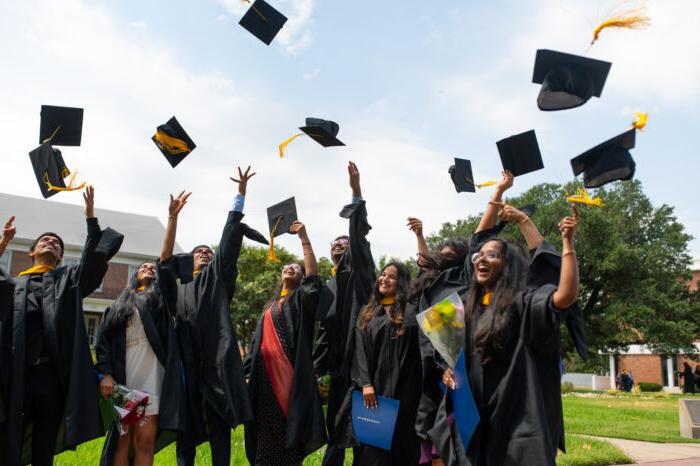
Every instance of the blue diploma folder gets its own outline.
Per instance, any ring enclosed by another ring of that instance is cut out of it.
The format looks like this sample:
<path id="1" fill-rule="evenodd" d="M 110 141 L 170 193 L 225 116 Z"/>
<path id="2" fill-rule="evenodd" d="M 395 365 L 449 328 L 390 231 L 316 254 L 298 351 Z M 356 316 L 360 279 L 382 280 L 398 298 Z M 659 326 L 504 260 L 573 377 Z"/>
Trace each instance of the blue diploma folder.
<path id="1" fill-rule="evenodd" d="M 363 396 L 360 391 L 354 390 L 352 394 L 352 425 L 355 436 L 358 442 L 387 450 L 390 450 L 400 402 L 394 399 L 378 396 L 377 395 L 378 407 L 373 409 L 365 408 Z"/>
<path id="2" fill-rule="evenodd" d="M 455 421 L 465 452 L 469 445 L 470 439 L 476 428 L 480 420 L 480 416 L 472 393 L 471 388 L 467 374 L 465 362 L 464 350 L 462 349 L 458 355 L 455 363 L 454 376 L 457 387 L 455 390 L 450 390 L 452 397 Z"/>

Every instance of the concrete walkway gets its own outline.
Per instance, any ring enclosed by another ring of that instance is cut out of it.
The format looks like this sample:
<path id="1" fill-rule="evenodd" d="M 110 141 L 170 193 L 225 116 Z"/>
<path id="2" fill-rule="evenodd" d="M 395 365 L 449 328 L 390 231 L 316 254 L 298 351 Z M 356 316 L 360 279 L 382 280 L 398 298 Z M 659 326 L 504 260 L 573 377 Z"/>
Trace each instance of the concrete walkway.
<path id="1" fill-rule="evenodd" d="M 682 443 L 658 443 L 614 438 L 591 436 L 586 436 L 611 443 L 620 449 L 637 463 L 643 463 L 649 466 L 655 465 L 700 466 L 700 444 Z M 686 460 L 679 462 L 676 460 Z"/>

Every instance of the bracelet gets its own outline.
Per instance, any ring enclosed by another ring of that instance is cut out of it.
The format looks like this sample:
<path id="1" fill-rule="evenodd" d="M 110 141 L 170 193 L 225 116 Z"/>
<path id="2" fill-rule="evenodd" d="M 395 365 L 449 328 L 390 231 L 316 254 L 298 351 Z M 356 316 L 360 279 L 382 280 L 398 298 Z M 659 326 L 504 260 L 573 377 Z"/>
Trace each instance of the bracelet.
<path id="1" fill-rule="evenodd" d="M 574 254 L 577 252 L 574 250 L 570 250 L 562 252 L 562 257 L 563 257 L 570 254 Z"/>
<path id="2" fill-rule="evenodd" d="M 518 222 L 519 224 L 523 224 L 530 220 L 530 217 L 526 215 L 524 219 Z"/>
<path id="3" fill-rule="evenodd" d="M 498 206 L 500 207 L 503 203 L 504 202 L 498 202 L 491 200 L 487 202 L 489 203 L 487 204 Z"/>

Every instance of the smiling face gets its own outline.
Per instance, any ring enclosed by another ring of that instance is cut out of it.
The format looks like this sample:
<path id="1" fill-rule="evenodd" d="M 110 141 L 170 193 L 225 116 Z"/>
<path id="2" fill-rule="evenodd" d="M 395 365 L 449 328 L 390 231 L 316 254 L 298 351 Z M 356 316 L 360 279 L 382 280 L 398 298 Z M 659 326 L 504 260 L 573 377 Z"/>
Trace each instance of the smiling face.
<path id="1" fill-rule="evenodd" d="M 398 284 L 398 269 L 392 265 L 385 268 L 382 272 L 378 278 L 378 290 L 381 296 L 385 298 L 388 297 L 392 297 L 396 295 Z"/>
<path id="2" fill-rule="evenodd" d="M 37 257 L 48 258 L 48 262 L 54 261 L 56 264 L 60 263 L 63 251 L 62 250 L 60 241 L 56 236 L 45 235 L 38 239 L 32 251 L 30 251 L 29 256 L 36 260 Z"/>
<path id="3" fill-rule="evenodd" d="M 348 249 L 349 245 L 349 239 L 345 237 L 339 237 L 331 243 L 331 247 L 330 251 L 332 260 L 334 264 L 338 263 L 343 255 Z"/>
<path id="4" fill-rule="evenodd" d="M 143 263 L 139 268 L 136 274 L 136 278 L 140 286 L 147 286 L 151 284 L 156 277 L 156 268 L 155 264 L 151 263 Z"/>
<path id="5" fill-rule="evenodd" d="M 472 261 L 477 282 L 481 285 L 488 291 L 492 290 L 501 275 L 503 267 L 503 253 L 501 243 L 497 241 L 489 241 L 482 246 L 479 252 L 475 253 L 472 257 Z"/>
<path id="6" fill-rule="evenodd" d="M 282 280 L 285 288 L 290 289 L 296 288 L 300 283 L 303 276 L 303 272 L 302 268 L 299 264 L 294 263 L 286 265 L 282 268 Z"/>
<path id="7" fill-rule="evenodd" d="M 212 249 L 206 246 L 199 246 L 193 251 L 195 270 L 200 270 L 209 264 L 213 258 L 214 255 Z"/>

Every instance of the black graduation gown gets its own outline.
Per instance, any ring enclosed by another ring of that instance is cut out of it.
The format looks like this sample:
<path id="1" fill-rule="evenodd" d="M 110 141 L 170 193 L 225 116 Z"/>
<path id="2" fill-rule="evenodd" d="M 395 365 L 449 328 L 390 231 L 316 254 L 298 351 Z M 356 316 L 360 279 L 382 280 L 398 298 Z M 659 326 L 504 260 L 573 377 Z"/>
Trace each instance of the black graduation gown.
<path id="1" fill-rule="evenodd" d="M 320 327 L 316 350 L 314 354 L 316 373 L 319 375 L 330 374 L 331 378 L 327 411 L 327 428 L 331 442 L 335 443 L 334 425 L 336 416 L 350 384 L 351 370 L 355 344 L 354 328 L 360 310 L 369 300 L 375 280 L 375 266 L 367 236 L 371 228 L 367 220 L 366 201 L 344 206 L 340 213 L 341 217 L 349 219 L 349 247 L 338 263 L 335 276 L 330 279 L 329 286 L 335 298 L 326 318 Z"/>
<path id="2" fill-rule="evenodd" d="M 318 276 L 308 276 L 303 278 L 299 289 L 282 304 L 282 310 L 287 335 L 291 337 L 294 369 L 286 432 L 285 448 L 289 449 L 302 448 L 305 456 L 315 451 L 327 442 L 322 405 L 313 364 L 312 351 L 315 322 L 323 320 L 332 301 L 332 294 L 326 285 L 322 284 Z M 255 404 L 255 394 L 258 387 L 256 372 L 263 333 L 263 311 L 257 325 L 246 364 L 246 370 L 249 375 L 248 389 L 252 402 L 254 417 L 259 408 Z M 255 421 L 246 424 L 245 435 L 246 454 L 249 462 L 255 464 L 256 439 L 255 430 Z M 272 304 L 267 303 L 265 310 Z"/>
<path id="3" fill-rule="evenodd" d="M 684 381 L 683 393 L 695 393 L 695 375 L 690 367 L 684 368 L 683 372 L 678 373 L 682 377 Z"/>
<path id="4" fill-rule="evenodd" d="M 156 452 L 176 440 L 176 432 L 184 429 L 185 396 L 181 361 L 173 318 L 177 296 L 177 286 L 172 257 L 165 261 L 157 263 L 158 284 L 160 295 L 158 306 L 154 308 L 148 303 L 142 303 L 139 311 L 146 336 L 157 358 L 164 368 L 164 375 L 158 413 L 158 433 L 156 441 Z M 111 374 L 117 383 L 126 385 L 126 327 L 113 332 L 106 328 L 109 309 L 102 320 L 96 346 L 96 369 L 103 374 Z M 115 420 L 112 424 L 104 444 L 100 465 L 105 466 L 112 464 L 120 436 Z"/>
<path id="5" fill-rule="evenodd" d="M 362 387 L 371 384 L 377 396 L 383 396 L 399 400 L 400 404 L 393 438 L 391 452 L 367 445 L 360 445 L 355 451 L 354 464 L 364 466 L 405 466 L 418 465 L 420 454 L 420 440 L 414 428 L 415 419 L 421 394 L 420 376 L 421 362 L 418 341 L 418 328 L 415 315 L 406 313 L 404 317 L 405 333 L 399 337 L 395 337 L 395 332 L 382 305 L 363 332 L 356 325 L 355 333 L 356 343 L 352 383 L 347 392 L 336 421 L 336 431 L 340 439 L 340 445 L 346 447 L 358 445 L 352 427 L 352 390 L 362 391 Z"/>
<path id="6" fill-rule="evenodd" d="M 237 265 L 243 236 L 250 227 L 241 222 L 243 213 L 230 211 L 218 247 L 210 264 L 201 270 L 190 283 L 178 285 L 177 312 L 177 331 L 185 373 L 187 397 L 187 415 L 192 417 L 197 433 L 197 444 L 206 440 L 205 422 L 202 416 L 202 398 L 233 428 L 252 419 L 252 412 L 245 381 L 239 348 L 229 310 L 229 304 L 233 296 L 238 272 Z"/>
<path id="7" fill-rule="evenodd" d="M 464 464 L 475 466 L 555 465 L 563 422 L 560 391 L 559 352 L 560 341 L 559 324 L 567 312 L 554 309 L 551 299 L 556 288 L 552 285 L 546 285 L 519 293 L 511 309 L 511 321 L 505 333 L 503 350 L 491 361 L 482 366 L 480 355 L 470 350 L 467 369 L 471 386 L 481 417 L 481 421 L 469 444 Z M 468 348 L 473 347 L 473 327 L 469 333 Z M 482 319 L 489 317 L 488 308 L 482 308 Z M 552 404 L 548 398 L 556 398 Z"/>
<path id="8" fill-rule="evenodd" d="M 48 346 L 51 362 L 59 376 L 60 389 L 65 397 L 64 416 L 56 445 L 56 453 L 75 448 L 80 444 L 104 435 L 103 424 L 99 408 L 98 382 L 93 367 L 88 339 L 83 318 L 82 299 L 98 288 L 108 268 L 107 262 L 119 250 L 124 236 L 109 228 L 101 232 L 97 218 L 87 219 L 87 236 L 80 262 L 76 265 L 59 267 L 42 275 L 42 312 L 44 344 Z M 14 302 L 11 310 L 0 324 L 0 384 L 4 405 L 0 410 L 6 416 L 0 427 L 0 464 L 6 466 L 31 463 L 31 435 L 22 438 L 22 412 L 25 384 L 25 318 L 26 312 L 28 275 L 9 280 L 4 274 L 0 279 L 5 282 L 3 288 L 14 282 Z"/>

